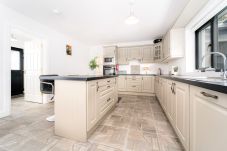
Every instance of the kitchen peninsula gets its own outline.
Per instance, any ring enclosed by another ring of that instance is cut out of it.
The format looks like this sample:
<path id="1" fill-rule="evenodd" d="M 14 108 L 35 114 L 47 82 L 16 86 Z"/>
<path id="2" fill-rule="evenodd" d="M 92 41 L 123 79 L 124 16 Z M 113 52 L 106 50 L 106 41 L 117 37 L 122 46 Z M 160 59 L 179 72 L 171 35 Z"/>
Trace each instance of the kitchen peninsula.
<path id="1" fill-rule="evenodd" d="M 63 137 L 68 138 L 79 141 L 87 141 L 87 139 L 92 133 L 108 112 L 113 108 L 116 103 L 118 99 L 117 90 L 117 83 L 116 76 L 75 76 L 43 76 L 41 80 L 55 80 L 55 134 Z"/>

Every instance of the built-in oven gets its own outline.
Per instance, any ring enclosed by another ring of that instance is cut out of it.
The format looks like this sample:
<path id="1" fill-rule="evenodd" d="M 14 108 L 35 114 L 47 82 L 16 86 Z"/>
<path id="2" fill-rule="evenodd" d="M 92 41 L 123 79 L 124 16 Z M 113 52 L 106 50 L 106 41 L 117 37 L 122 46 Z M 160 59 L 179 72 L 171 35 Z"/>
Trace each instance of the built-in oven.
<path id="1" fill-rule="evenodd" d="M 108 65 L 109 66 L 106 65 L 104 66 L 103 67 L 103 75 L 116 75 L 116 66 L 114 65 L 110 65 L 112 66 Z"/>
<path id="2" fill-rule="evenodd" d="M 104 65 L 115 65 L 116 64 L 115 59 L 115 57 L 104 57 Z"/>

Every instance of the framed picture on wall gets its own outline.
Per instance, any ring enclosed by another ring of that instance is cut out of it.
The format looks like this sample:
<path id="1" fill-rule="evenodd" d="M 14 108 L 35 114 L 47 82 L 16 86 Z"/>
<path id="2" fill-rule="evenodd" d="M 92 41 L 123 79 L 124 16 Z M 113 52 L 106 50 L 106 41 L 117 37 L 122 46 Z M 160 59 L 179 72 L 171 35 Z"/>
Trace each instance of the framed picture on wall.
<path id="1" fill-rule="evenodd" d="M 71 56 L 72 54 L 72 46 L 67 44 L 66 47 L 66 54 Z"/>

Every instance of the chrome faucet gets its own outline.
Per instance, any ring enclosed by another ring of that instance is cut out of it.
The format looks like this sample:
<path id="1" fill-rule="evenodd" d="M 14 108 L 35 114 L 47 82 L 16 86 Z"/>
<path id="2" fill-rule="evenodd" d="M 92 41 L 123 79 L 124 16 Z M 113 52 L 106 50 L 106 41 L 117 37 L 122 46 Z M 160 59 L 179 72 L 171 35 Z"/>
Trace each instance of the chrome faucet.
<path id="1" fill-rule="evenodd" d="M 202 58 L 201 67 L 203 62 L 203 61 L 205 57 L 215 54 L 219 55 L 223 57 L 223 67 L 224 65 L 223 69 L 224 67 L 223 72 L 223 79 L 227 79 L 226 68 L 226 59 L 227 59 L 225 55 L 226 54 L 224 54 L 220 52 L 212 52 L 205 54 Z"/>

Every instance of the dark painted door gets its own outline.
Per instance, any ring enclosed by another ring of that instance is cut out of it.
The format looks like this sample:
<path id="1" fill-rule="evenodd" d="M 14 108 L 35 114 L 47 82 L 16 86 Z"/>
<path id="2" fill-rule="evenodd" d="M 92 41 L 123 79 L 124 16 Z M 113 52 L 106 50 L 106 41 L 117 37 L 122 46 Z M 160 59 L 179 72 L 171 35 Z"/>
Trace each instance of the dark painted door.
<path id="1" fill-rule="evenodd" d="M 23 94 L 24 90 L 24 64 L 23 49 L 15 48 L 16 47 L 11 47 L 11 96 Z"/>

